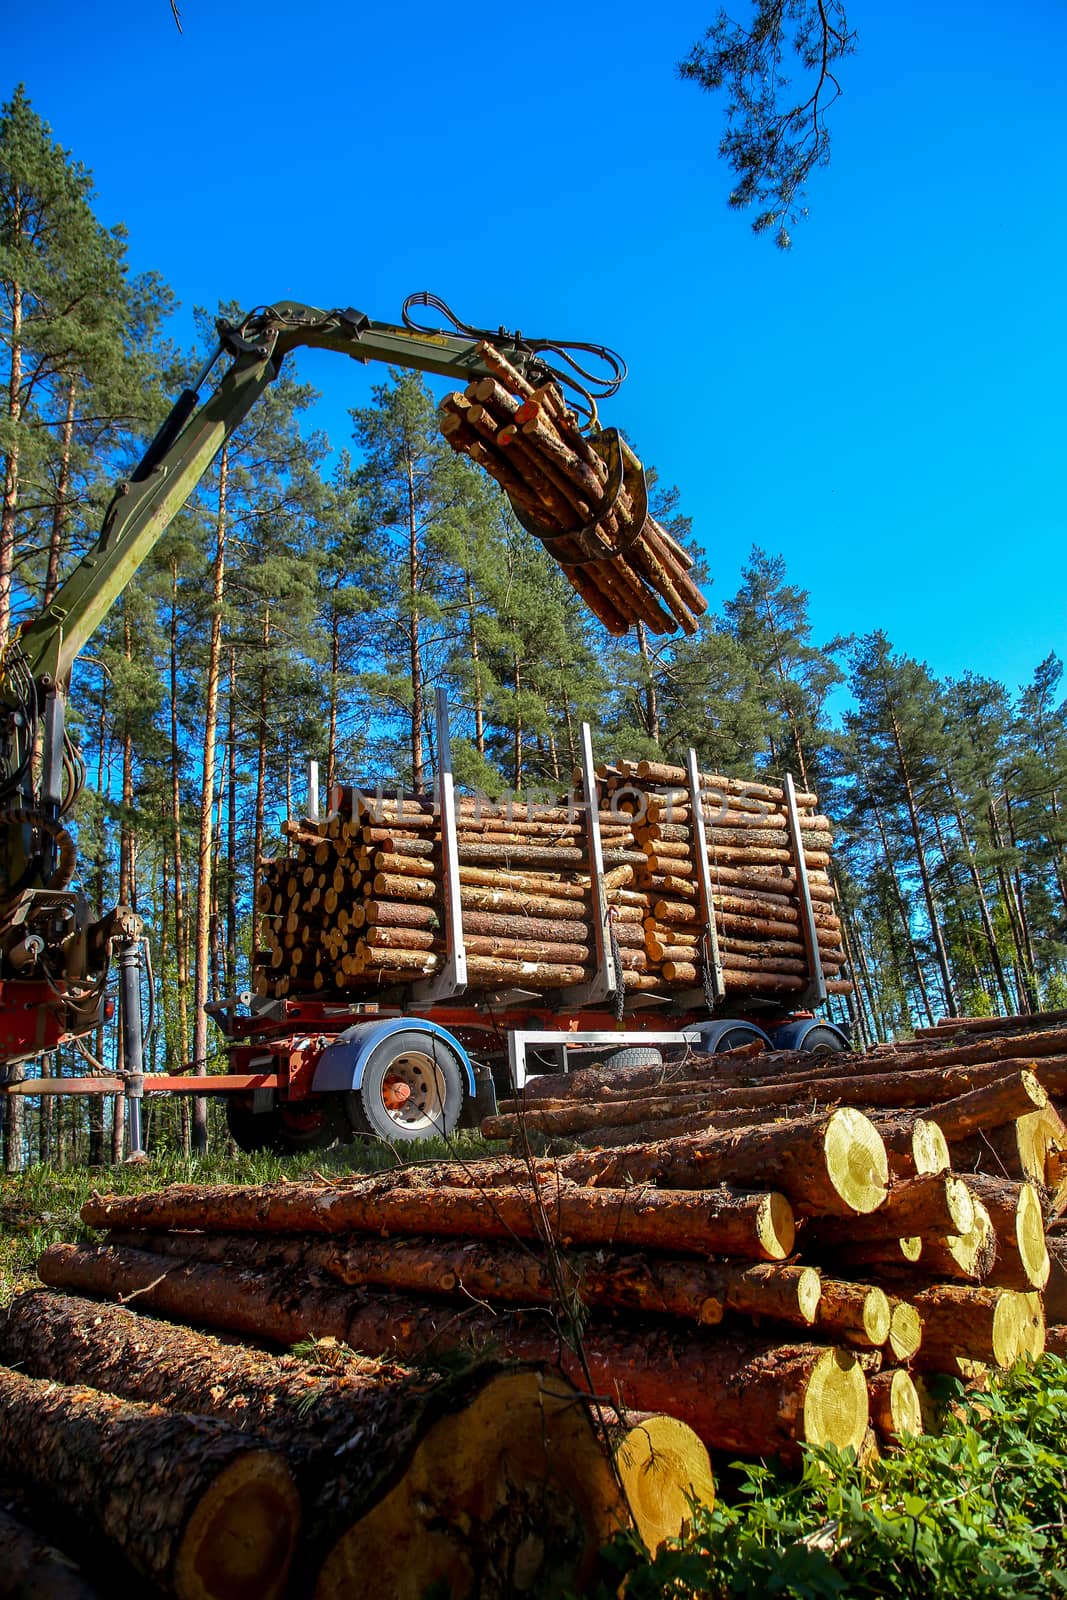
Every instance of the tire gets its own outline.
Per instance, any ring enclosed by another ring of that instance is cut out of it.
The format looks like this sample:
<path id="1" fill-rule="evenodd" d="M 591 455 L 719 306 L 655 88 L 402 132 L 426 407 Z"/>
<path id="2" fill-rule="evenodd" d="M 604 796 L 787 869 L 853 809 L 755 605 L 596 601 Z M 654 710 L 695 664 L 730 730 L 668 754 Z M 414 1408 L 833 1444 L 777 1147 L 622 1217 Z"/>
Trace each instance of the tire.
<path id="1" fill-rule="evenodd" d="M 275 1148 L 283 1154 L 330 1147 L 348 1132 L 344 1110 L 332 1093 L 292 1103 L 284 1103 L 277 1108 L 278 1124 Z"/>
<path id="2" fill-rule="evenodd" d="M 604 1070 L 635 1067 L 654 1067 L 663 1065 L 663 1056 L 659 1048 L 648 1046 L 634 1046 L 620 1049 L 605 1057 L 600 1064 Z"/>
<path id="3" fill-rule="evenodd" d="M 849 1048 L 835 1028 L 820 1025 L 813 1028 L 805 1035 L 802 1046 L 803 1051 L 817 1056 L 850 1053 Z"/>
<path id="4" fill-rule="evenodd" d="M 227 1097 L 226 1116 L 228 1129 L 239 1149 L 251 1153 L 267 1151 L 277 1154 L 290 1154 L 329 1147 L 347 1132 L 342 1106 L 338 1106 L 332 1096 L 277 1106 L 265 1113 L 253 1113 L 250 1106 L 236 1097 Z"/>
<path id="5" fill-rule="evenodd" d="M 275 1151 L 278 1128 L 278 1112 L 276 1107 L 268 1112 L 254 1114 L 251 1105 L 230 1094 L 226 1099 L 226 1120 L 229 1133 L 240 1150 L 250 1153 L 257 1153 L 267 1150 Z"/>
<path id="6" fill-rule="evenodd" d="M 356 1133 L 369 1134 L 393 1144 L 413 1143 L 432 1137 L 451 1137 L 459 1122 L 467 1092 L 466 1074 L 460 1056 L 446 1040 L 425 1030 L 412 1029 L 392 1034 L 377 1045 L 366 1062 L 360 1087 L 343 1095 L 347 1119 Z M 409 1092 L 402 1101 L 398 1093 L 405 1087 Z"/>

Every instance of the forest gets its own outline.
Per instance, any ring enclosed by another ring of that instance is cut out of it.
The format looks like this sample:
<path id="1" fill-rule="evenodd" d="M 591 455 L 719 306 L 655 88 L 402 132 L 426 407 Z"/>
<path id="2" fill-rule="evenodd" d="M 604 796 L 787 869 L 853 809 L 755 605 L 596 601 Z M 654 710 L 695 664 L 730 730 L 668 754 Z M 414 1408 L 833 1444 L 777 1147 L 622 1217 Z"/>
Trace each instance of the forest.
<path id="1" fill-rule="evenodd" d="M 902 1036 L 938 1017 L 1067 1007 L 1067 712 L 1060 659 L 1048 653 L 1018 687 L 973 674 L 942 682 L 883 633 L 816 639 L 802 578 L 776 552 L 753 547 L 736 595 L 719 595 L 693 638 L 608 637 L 491 483 L 448 447 L 436 427 L 437 393 L 418 377 L 383 369 L 369 404 L 352 409 L 348 437 L 328 439 L 316 422 L 316 393 L 287 369 L 228 444 L 76 666 L 69 712 L 86 771 L 75 814 L 83 890 L 96 908 L 126 902 L 144 918 L 152 954 L 155 1021 L 149 1064 L 211 1068 L 218 1054 L 203 1002 L 247 988 L 256 932 L 251 898 L 259 860 L 286 851 L 284 825 L 302 811 L 307 758 L 318 760 L 324 782 L 428 786 L 434 772 L 433 689 L 444 684 L 452 701 L 457 779 L 487 794 L 553 795 L 570 787 L 580 723 L 589 721 L 598 759 L 660 755 L 676 761 L 693 745 L 705 769 L 740 776 L 791 773 L 818 795 L 835 828 L 838 885 L 855 993 L 831 1003 L 859 1044 Z M 0 647 L 45 603 L 97 533 L 104 504 L 214 343 L 213 318 L 237 314 L 227 303 L 198 313 L 199 348 L 178 349 L 170 332 L 175 303 L 164 272 L 134 273 L 123 228 L 98 215 L 91 171 L 58 144 L 21 87 L 0 110 L 0 448 Z M 71 1098 L 6 1104 L 4 1163 L 99 1161 L 121 1142 L 120 1109 Z M 704 533 L 687 518 L 684 497 L 648 464 L 656 516 L 699 553 Z M 187 1111 L 179 1104 L 153 1112 L 155 1140 L 188 1145 Z M 50 1072 L 86 1069 L 74 1050 Z"/>

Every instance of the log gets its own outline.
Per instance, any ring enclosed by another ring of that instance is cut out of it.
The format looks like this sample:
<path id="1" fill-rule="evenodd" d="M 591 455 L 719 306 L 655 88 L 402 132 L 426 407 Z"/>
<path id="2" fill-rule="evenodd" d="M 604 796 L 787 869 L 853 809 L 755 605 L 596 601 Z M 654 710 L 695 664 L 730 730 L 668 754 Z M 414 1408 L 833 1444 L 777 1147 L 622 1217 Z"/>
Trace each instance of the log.
<path id="1" fill-rule="evenodd" d="M 973 1201 L 974 1209 L 974 1226 L 962 1235 L 947 1234 L 940 1238 L 924 1237 L 923 1248 L 924 1269 L 933 1275 L 966 1281 L 980 1282 L 988 1278 L 993 1269 L 997 1247 L 996 1233 L 982 1199 L 975 1197 Z"/>
<path id="2" fill-rule="evenodd" d="M 610 1155 L 582 1151 L 559 1161 L 559 1175 L 572 1181 L 610 1187 L 626 1184 L 658 1183 L 663 1187 L 697 1189 L 720 1183 L 770 1183 L 787 1195 L 797 1214 L 846 1216 L 874 1211 L 887 1197 L 888 1171 L 884 1147 L 872 1123 L 857 1111 L 847 1107 L 827 1115 L 796 1119 L 784 1124 L 724 1134 L 699 1134 L 644 1146 L 628 1146 Z"/>
<path id="3" fill-rule="evenodd" d="M 1042 1110 L 1048 1105 L 1048 1095 L 1035 1074 L 1026 1068 L 1013 1070 L 985 1085 L 948 1101 L 938 1107 L 933 1117 L 949 1142 L 959 1141 L 982 1129 L 998 1128 L 1022 1115 Z"/>
<path id="4" fill-rule="evenodd" d="M 958 1141 L 953 1149 L 953 1161 L 959 1170 L 985 1170 L 994 1174 L 1018 1180 L 1027 1179 L 1044 1186 L 1050 1153 L 1067 1148 L 1067 1129 L 1055 1108 L 1050 1106 L 1021 1115 L 1003 1126 L 982 1130 L 973 1137 Z"/>
<path id="5" fill-rule="evenodd" d="M 1044 1218 L 1037 1188 L 1029 1181 L 1019 1182 L 974 1172 L 967 1177 L 967 1185 L 981 1200 L 990 1218 L 996 1238 L 996 1257 L 988 1281 L 997 1286 L 1025 1291 L 1044 1288 L 1050 1273 L 1049 1253 L 1046 1246 Z"/>
<path id="6" fill-rule="evenodd" d="M 665 1541 L 682 1537 L 692 1522 L 694 1504 L 710 1512 L 715 1502 L 715 1484 L 707 1449 L 694 1430 L 676 1418 L 665 1414 L 650 1414 L 626 1425 L 614 1443 L 614 1458 L 625 1498 L 646 1548 L 654 1555 Z"/>
<path id="7" fill-rule="evenodd" d="M 924 1338 L 915 1358 L 916 1366 L 923 1371 L 955 1371 L 954 1363 L 961 1357 L 1000 1367 L 1009 1367 L 1016 1358 L 1029 1311 L 1022 1296 L 1012 1291 L 951 1284 L 934 1284 L 909 1293 L 907 1297 L 921 1318 Z"/>
<path id="8" fill-rule="evenodd" d="M 88 1548 L 117 1551 L 142 1578 L 185 1600 L 231 1600 L 251 1594 L 274 1600 L 285 1590 L 300 1518 L 299 1497 L 283 1457 L 223 1421 L 126 1402 L 83 1386 L 63 1386 L 0 1369 L 0 1470 L 73 1531 Z"/>
<path id="9" fill-rule="evenodd" d="M 444 1302 L 434 1306 L 393 1294 L 313 1290 L 300 1273 L 244 1273 L 185 1261 L 161 1277 L 158 1257 L 130 1250 L 57 1245 L 43 1252 L 38 1271 L 51 1284 L 112 1297 L 137 1292 L 140 1305 L 276 1343 L 305 1338 L 325 1327 L 353 1348 L 380 1356 L 420 1360 L 489 1342 L 516 1360 L 561 1361 L 567 1376 L 581 1389 L 589 1378 L 596 1394 L 612 1396 L 619 1405 L 642 1411 L 668 1410 L 694 1428 L 709 1447 L 756 1455 L 780 1452 L 793 1456 L 802 1441 L 857 1447 L 868 1422 L 864 1373 L 849 1352 L 813 1345 L 783 1345 L 747 1336 L 682 1332 L 667 1322 L 596 1319 L 582 1330 L 583 1364 L 563 1345 L 543 1312 L 489 1312 L 471 1303 Z"/>
<path id="10" fill-rule="evenodd" d="M 831 1250 L 838 1244 L 860 1244 L 877 1239 L 890 1240 L 905 1236 L 938 1237 L 947 1233 L 968 1234 L 975 1223 L 974 1200 L 966 1182 L 950 1173 L 941 1172 L 898 1181 L 889 1192 L 886 1202 L 876 1211 L 861 1218 L 816 1218 L 805 1224 L 804 1237 L 811 1240 L 812 1247 L 820 1251 Z"/>
<path id="11" fill-rule="evenodd" d="M 885 1145 L 891 1180 L 898 1180 L 926 1174 L 942 1173 L 948 1170 L 950 1163 L 949 1147 L 943 1132 L 934 1120 L 906 1115 L 871 1116 Z"/>
<path id="12" fill-rule="evenodd" d="M 893 1358 L 900 1362 L 907 1362 L 911 1360 L 920 1346 L 922 1337 L 922 1325 L 920 1316 L 913 1306 L 906 1301 L 890 1297 L 891 1318 L 887 1347 Z"/>
<path id="13" fill-rule="evenodd" d="M 833 1337 L 843 1338 L 845 1342 L 867 1348 L 884 1346 L 890 1333 L 891 1313 L 888 1298 L 880 1288 L 823 1277 L 816 1321 L 817 1328 Z"/>
<path id="14" fill-rule="evenodd" d="M 901 1443 L 906 1436 L 917 1436 L 924 1431 L 921 1402 L 914 1381 L 902 1367 L 871 1375 L 868 1380 L 872 1424 L 883 1442 L 890 1445 Z"/>
<path id="15" fill-rule="evenodd" d="M 564 1181 L 540 1186 L 535 1197 L 527 1187 L 496 1187 L 490 1192 L 446 1186 L 401 1189 L 389 1180 L 373 1179 L 356 1187 L 341 1189 L 292 1184 L 264 1189 L 174 1187 L 155 1194 L 125 1197 L 92 1197 L 83 1208 L 83 1220 L 102 1227 L 200 1228 L 206 1231 L 329 1234 L 359 1232 L 496 1239 L 549 1237 L 563 1244 L 605 1244 L 737 1256 L 754 1260 L 779 1260 L 791 1254 L 794 1234 L 791 1205 L 781 1193 L 735 1194 L 722 1189 L 691 1194 L 653 1190 L 580 1189 Z"/>

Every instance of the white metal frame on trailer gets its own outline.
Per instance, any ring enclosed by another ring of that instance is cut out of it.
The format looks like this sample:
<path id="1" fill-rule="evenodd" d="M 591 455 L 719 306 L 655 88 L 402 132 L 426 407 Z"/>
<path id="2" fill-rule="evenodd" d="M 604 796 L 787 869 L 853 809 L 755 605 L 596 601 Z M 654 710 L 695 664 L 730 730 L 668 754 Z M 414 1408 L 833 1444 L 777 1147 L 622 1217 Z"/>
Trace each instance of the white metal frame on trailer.
<path id="1" fill-rule="evenodd" d="M 566 1052 L 571 1047 L 607 1047 L 613 1051 L 624 1048 L 682 1044 L 696 1046 L 701 1045 L 701 1034 L 699 1028 L 686 1028 L 670 1031 L 634 1030 L 626 1031 L 604 1030 L 509 1030 L 507 1037 L 508 1065 L 513 1088 L 521 1089 L 527 1081 L 526 1052 L 531 1047 L 551 1047 L 559 1051 L 561 1067 L 566 1071 Z"/>

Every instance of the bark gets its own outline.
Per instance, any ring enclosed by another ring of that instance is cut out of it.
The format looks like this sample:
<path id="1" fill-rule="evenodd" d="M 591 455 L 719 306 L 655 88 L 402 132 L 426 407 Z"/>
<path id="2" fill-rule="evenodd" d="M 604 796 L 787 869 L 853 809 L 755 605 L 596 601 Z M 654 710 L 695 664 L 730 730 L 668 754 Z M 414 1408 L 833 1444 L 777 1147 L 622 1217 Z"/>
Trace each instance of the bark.
<path id="1" fill-rule="evenodd" d="M 212 605 L 205 696 L 202 773 L 197 860 L 197 891 L 194 954 L 194 1051 L 190 1071 L 197 1075 L 206 1073 L 208 1050 L 208 1018 L 205 1009 L 209 997 L 212 890 L 212 825 L 214 805 L 218 702 L 221 662 L 222 606 L 224 587 L 228 522 L 228 448 L 224 445 L 220 458 L 216 529 L 216 545 L 212 581 Z M 193 1100 L 191 1145 L 196 1153 L 206 1153 L 208 1138 L 207 1101 L 200 1095 Z"/>
<path id="2" fill-rule="evenodd" d="M 299 1523 L 299 1499 L 282 1455 L 257 1445 L 233 1425 L 212 1419 L 132 1404 L 84 1387 L 59 1386 L 6 1371 L 0 1372 L 0 1464 L 5 1475 L 25 1484 L 29 1493 L 68 1525 L 80 1529 L 87 1545 L 117 1550 L 142 1577 L 183 1598 L 230 1597 L 253 1592 L 270 1600 L 283 1594 Z"/>
<path id="3" fill-rule="evenodd" d="M 492 1239 L 518 1238 L 637 1248 L 664 1248 L 764 1260 L 783 1259 L 793 1247 L 792 1209 L 781 1193 L 735 1194 L 722 1190 L 692 1194 L 646 1190 L 581 1189 L 566 1183 L 542 1185 L 535 1197 L 527 1189 L 497 1187 L 490 1192 L 445 1186 L 400 1188 L 387 1179 L 342 1189 L 326 1189 L 290 1184 L 277 1190 L 191 1187 L 124 1199 L 94 1197 L 83 1206 L 82 1219 L 95 1226 L 203 1229 L 207 1231 L 330 1234 L 358 1232 Z"/>

